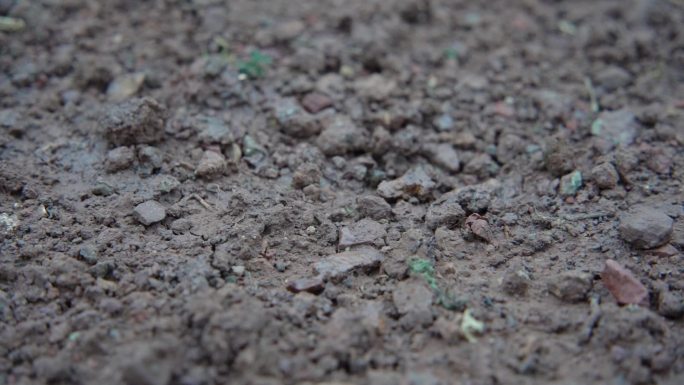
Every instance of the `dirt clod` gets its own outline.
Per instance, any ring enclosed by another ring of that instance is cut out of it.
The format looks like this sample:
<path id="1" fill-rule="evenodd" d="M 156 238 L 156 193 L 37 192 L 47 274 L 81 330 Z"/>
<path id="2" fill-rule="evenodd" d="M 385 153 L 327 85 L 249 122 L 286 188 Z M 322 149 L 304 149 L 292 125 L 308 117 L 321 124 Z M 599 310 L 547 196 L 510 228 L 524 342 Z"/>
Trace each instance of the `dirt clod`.
<path id="1" fill-rule="evenodd" d="M 561 300 L 565 302 L 573 303 L 582 301 L 586 299 L 587 294 L 591 288 L 592 284 L 591 276 L 589 274 L 581 272 L 567 272 L 552 278 L 548 285 L 549 292 Z"/>
<path id="2" fill-rule="evenodd" d="M 152 143 L 160 140 L 163 136 L 166 117 L 166 108 L 152 98 L 143 98 L 130 100 L 117 105 L 110 109 L 106 115 L 102 118 L 101 123 L 105 133 L 105 137 L 112 143 L 118 145 L 126 145 L 146 143 Z"/>

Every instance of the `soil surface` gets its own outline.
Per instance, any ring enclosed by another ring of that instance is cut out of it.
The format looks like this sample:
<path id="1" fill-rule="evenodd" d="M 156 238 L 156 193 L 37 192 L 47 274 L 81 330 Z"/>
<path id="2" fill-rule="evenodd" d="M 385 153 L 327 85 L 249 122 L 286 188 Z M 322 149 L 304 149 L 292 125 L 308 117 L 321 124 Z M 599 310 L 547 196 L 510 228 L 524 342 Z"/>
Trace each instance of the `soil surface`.
<path id="1" fill-rule="evenodd" d="M 684 377 L 684 7 L 679 0 L 595 1 L 319 0 L 315 1 L 195 0 L 0 0 L 0 39 L 0 384 L 372 384 L 683 384 Z"/>

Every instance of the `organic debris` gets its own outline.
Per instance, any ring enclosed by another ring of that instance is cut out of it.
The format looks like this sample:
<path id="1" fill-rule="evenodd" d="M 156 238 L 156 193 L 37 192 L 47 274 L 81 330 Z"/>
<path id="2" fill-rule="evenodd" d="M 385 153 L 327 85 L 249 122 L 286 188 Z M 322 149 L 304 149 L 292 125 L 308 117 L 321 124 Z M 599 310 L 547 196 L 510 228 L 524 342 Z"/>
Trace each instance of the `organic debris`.
<path id="1" fill-rule="evenodd" d="M 466 309 L 463 314 L 461 321 L 461 331 L 464 337 L 471 343 L 477 342 L 477 338 L 475 336 L 476 333 L 483 333 L 485 329 L 485 326 L 483 322 L 476 319 L 472 316 L 470 309 Z"/>

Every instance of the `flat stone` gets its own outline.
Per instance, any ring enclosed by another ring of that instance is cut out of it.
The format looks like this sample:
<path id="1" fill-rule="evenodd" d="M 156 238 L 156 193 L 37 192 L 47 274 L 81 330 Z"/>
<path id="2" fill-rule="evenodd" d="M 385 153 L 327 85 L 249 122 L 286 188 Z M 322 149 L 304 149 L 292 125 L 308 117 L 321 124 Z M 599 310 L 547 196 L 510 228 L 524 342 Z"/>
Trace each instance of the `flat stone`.
<path id="1" fill-rule="evenodd" d="M 445 143 L 439 144 L 432 144 L 425 147 L 425 153 L 433 163 L 451 172 L 458 172 L 460 168 L 460 162 L 458 154 L 451 144 Z"/>
<path id="2" fill-rule="evenodd" d="M 162 221 L 166 216 L 166 211 L 165 207 L 158 202 L 153 200 L 149 200 L 140 204 L 135 207 L 134 211 L 134 215 L 139 222 L 146 226 Z"/>
<path id="3" fill-rule="evenodd" d="M 616 66 L 609 66 L 596 74 L 595 80 L 598 86 L 603 87 L 607 91 L 612 91 L 626 86 L 631 83 L 632 75 L 624 69 Z"/>
<path id="4" fill-rule="evenodd" d="M 620 221 L 619 230 L 620 234 L 623 239 L 637 248 L 644 249 L 652 249 L 667 243 L 673 231 L 673 219 L 661 212 L 647 206 L 640 205 L 634 207 L 626 213 L 621 216 Z"/>
<path id="5" fill-rule="evenodd" d="M 381 197 L 373 195 L 365 195 L 357 198 L 357 209 L 361 215 L 377 220 L 391 217 L 392 211 L 392 207 Z"/>
<path id="6" fill-rule="evenodd" d="M 322 259 L 314 264 L 314 271 L 323 277 L 335 280 L 341 279 L 352 271 L 359 269 L 366 270 L 378 267 L 384 259 L 384 254 L 375 248 L 368 246 L 361 246 L 351 250 L 331 255 Z"/>
<path id="7" fill-rule="evenodd" d="M 599 116 L 592 124 L 591 131 L 592 134 L 601 138 L 606 141 L 609 146 L 613 146 L 620 145 L 627 146 L 633 143 L 638 133 L 638 128 L 635 115 L 631 110 L 624 109 L 613 111 L 604 111 Z"/>
<path id="8" fill-rule="evenodd" d="M 313 92 L 308 94 L 303 98 L 301 103 L 305 110 L 310 113 L 315 114 L 333 105 L 332 99 L 328 95 L 321 93 L 317 92 Z"/>
<path id="9" fill-rule="evenodd" d="M 324 289 L 324 283 L 323 279 L 319 276 L 311 278 L 300 278 L 293 281 L 288 284 L 287 289 L 294 293 L 304 292 L 308 292 L 314 294 L 320 294 Z"/>
<path id="10" fill-rule="evenodd" d="M 566 272 L 552 278 L 548 285 L 549 292 L 556 297 L 564 302 L 575 303 L 585 300 L 588 292 L 591 288 L 592 284 L 591 276 L 589 274 L 581 272 Z"/>
<path id="11" fill-rule="evenodd" d="M 604 269 L 601 274 L 601 278 L 605 287 L 607 288 L 620 304 L 645 304 L 648 297 L 648 290 L 632 273 L 617 262 L 610 259 L 606 261 Z"/>
<path id="12" fill-rule="evenodd" d="M 379 195 L 386 199 L 394 199 L 399 198 L 405 195 L 421 198 L 430 194 L 436 185 L 435 183 L 425 171 L 422 167 L 416 167 L 406 172 L 402 177 L 393 180 L 381 182 L 377 187 L 377 191 Z"/>
<path id="13" fill-rule="evenodd" d="M 347 227 L 340 228 L 338 248 L 342 250 L 349 247 L 365 244 L 368 244 L 378 246 L 384 246 L 385 242 L 386 232 L 385 226 L 372 219 L 365 218 Z"/>

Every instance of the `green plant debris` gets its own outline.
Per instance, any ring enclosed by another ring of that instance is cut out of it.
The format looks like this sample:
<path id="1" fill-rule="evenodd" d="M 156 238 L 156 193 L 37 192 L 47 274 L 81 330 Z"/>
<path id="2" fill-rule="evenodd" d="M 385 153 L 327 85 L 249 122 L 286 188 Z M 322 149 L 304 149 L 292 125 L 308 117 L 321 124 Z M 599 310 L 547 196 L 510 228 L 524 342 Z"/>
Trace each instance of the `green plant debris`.
<path id="1" fill-rule="evenodd" d="M 463 310 L 467 304 L 467 299 L 456 295 L 450 291 L 442 290 L 439 286 L 436 279 L 434 267 L 431 261 L 423 258 L 414 257 L 409 262 L 409 273 L 422 278 L 434 292 L 437 298 L 436 303 L 448 310 L 455 311 Z"/>
<path id="2" fill-rule="evenodd" d="M 414 258 L 409 261 L 409 269 L 410 273 L 419 276 L 423 278 L 434 291 L 439 291 L 437 281 L 434 275 L 434 268 L 432 264 L 429 260 L 421 258 Z"/>
<path id="3" fill-rule="evenodd" d="M 241 75 L 254 79 L 263 77 L 266 73 L 267 67 L 271 64 L 272 60 L 269 56 L 257 50 L 253 50 L 250 54 L 248 59 L 243 61 L 238 61 L 238 70 Z"/>
<path id="4" fill-rule="evenodd" d="M 568 35 L 575 35 L 577 32 L 577 27 L 571 22 L 567 20 L 562 20 L 558 23 L 558 27 L 560 31 Z"/>
<path id="5" fill-rule="evenodd" d="M 589 77 L 585 77 L 584 81 L 585 87 L 587 90 L 590 97 L 590 100 L 591 110 L 595 113 L 599 112 L 600 108 L 596 94 L 593 84 L 593 83 Z"/>
<path id="6" fill-rule="evenodd" d="M 446 49 L 445 48 L 444 55 L 447 60 L 451 60 L 453 61 L 458 60 L 459 53 L 458 52 L 455 48 L 451 47 Z"/>
<path id="7" fill-rule="evenodd" d="M 474 318 L 471 313 L 470 309 L 466 309 L 463 314 L 461 325 L 461 331 L 465 338 L 471 343 L 477 342 L 477 339 L 474 334 L 479 333 L 483 333 L 485 328 L 484 323 Z"/>
<path id="8" fill-rule="evenodd" d="M 601 133 L 603 126 L 603 121 L 600 119 L 595 119 L 591 126 L 591 131 L 592 135 L 598 136 L 602 134 Z"/>
<path id="9" fill-rule="evenodd" d="M 561 194 L 564 196 L 571 196 L 575 195 L 582 185 L 583 181 L 581 172 L 578 170 L 566 175 L 561 178 L 560 186 Z"/>
<path id="10" fill-rule="evenodd" d="M 3 16 L 0 16 L 0 31 L 5 32 L 15 32 L 23 30 L 26 26 L 25 22 L 21 19 Z"/>

